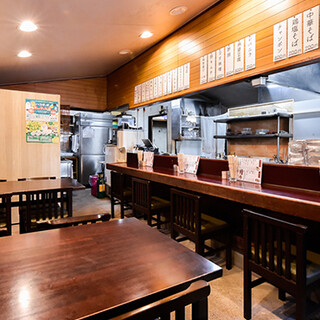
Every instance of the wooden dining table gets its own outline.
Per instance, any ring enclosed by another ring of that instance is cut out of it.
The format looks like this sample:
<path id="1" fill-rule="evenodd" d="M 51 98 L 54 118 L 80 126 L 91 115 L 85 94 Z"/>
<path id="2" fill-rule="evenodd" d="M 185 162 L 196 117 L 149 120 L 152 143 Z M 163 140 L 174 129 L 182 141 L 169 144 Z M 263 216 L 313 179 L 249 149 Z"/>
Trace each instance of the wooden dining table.
<path id="1" fill-rule="evenodd" d="M 222 276 L 222 269 L 218 266 L 135 218 L 122 219 L 102 223 L 31 233 L 0 239 L 0 270 L 2 278 L 0 282 L 0 295 L 1 315 L 2 319 L 83 319 L 88 317 L 108 319 L 112 317 L 142 306 L 185 288 L 191 283 L 200 279 L 210 281 Z"/>

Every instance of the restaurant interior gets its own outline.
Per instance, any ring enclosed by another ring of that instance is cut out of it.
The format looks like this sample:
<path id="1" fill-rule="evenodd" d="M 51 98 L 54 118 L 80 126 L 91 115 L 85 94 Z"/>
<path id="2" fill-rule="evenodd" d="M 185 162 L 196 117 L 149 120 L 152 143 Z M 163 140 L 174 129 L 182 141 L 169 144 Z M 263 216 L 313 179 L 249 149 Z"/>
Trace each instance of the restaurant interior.
<path id="1" fill-rule="evenodd" d="M 232 0 L 100 1 L 76 0 L 47 2 L 18 0 L 11 2 L 5 0 L 0 2 L 2 48 L 0 56 L 0 271 L 3 276 L 0 286 L 0 319 L 132 319 L 143 320 L 196 319 L 320 319 L 320 93 L 319 0 Z"/>

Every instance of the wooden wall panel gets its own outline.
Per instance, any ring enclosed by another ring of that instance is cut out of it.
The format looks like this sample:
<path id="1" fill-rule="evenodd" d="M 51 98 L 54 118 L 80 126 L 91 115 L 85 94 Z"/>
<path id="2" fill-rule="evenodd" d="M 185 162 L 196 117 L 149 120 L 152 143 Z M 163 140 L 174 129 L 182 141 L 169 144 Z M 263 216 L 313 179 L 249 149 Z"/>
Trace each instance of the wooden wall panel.
<path id="1" fill-rule="evenodd" d="M 157 101 L 166 100 L 197 91 L 259 75 L 269 74 L 275 71 L 290 68 L 294 66 L 306 64 L 320 60 L 320 49 L 306 53 L 277 62 L 273 63 L 273 25 L 301 12 L 320 4 L 319 0 L 225 0 L 217 4 L 197 18 L 190 22 L 167 38 L 108 76 L 108 108 L 112 109 L 128 103 L 130 108 L 149 104 Z M 211 82 L 200 86 L 200 57 L 252 34 L 256 32 L 256 68 L 252 70 Z M 134 87 L 142 83 L 190 61 L 190 89 L 185 90 L 140 104 L 134 105 Z M 180 46 L 183 42 L 188 44 Z M 182 50 L 187 48 L 190 50 Z"/>
<path id="2" fill-rule="evenodd" d="M 59 94 L 61 97 L 61 105 L 68 105 L 74 108 L 89 110 L 105 111 L 107 108 L 107 80 L 105 76 L 100 78 L 93 78 L 73 80 L 66 80 L 45 82 L 21 84 L 2 86 L 0 88 L 23 91 L 44 93 L 53 94 Z"/>
<path id="3" fill-rule="evenodd" d="M 60 95 L 54 95 L 34 93 L 7 90 L 0 90 L 0 179 L 15 180 L 19 178 L 42 177 L 51 176 L 60 177 L 60 143 L 26 143 L 26 130 L 25 105 L 26 99 L 40 99 L 60 102 Z"/>

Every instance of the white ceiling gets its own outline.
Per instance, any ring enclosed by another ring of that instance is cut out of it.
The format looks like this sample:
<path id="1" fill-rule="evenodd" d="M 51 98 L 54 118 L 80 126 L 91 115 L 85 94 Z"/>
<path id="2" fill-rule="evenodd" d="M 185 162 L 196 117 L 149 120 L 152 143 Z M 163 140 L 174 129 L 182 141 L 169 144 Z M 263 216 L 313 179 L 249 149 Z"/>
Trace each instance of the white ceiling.
<path id="1" fill-rule="evenodd" d="M 8 84 L 26 82 L 99 76 L 108 74 L 163 38 L 213 4 L 218 0 L 0 0 L 0 84 Z M 22 32 L 16 28 L 24 20 L 31 20 L 40 28 L 36 31 L 30 33 Z M 169 15 L 170 9 L 183 4 L 189 8 L 184 14 L 176 16 Z M 17 54 L 22 50 L 29 50 L 33 55 L 29 58 L 18 58 Z M 153 32 L 154 36 L 148 39 L 142 39 L 137 36 L 146 30 Z M 122 49 L 130 49 L 134 54 L 124 56 L 117 54 Z"/>

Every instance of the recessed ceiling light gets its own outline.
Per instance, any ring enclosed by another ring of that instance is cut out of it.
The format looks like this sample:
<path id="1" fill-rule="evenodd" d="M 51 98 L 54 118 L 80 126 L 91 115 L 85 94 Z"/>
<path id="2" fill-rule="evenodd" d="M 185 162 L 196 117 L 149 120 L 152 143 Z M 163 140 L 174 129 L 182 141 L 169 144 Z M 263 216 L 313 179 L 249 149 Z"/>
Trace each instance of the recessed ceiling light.
<path id="1" fill-rule="evenodd" d="M 178 6 L 170 10 L 170 14 L 173 15 L 179 15 L 187 11 L 188 8 L 185 6 Z"/>
<path id="2" fill-rule="evenodd" d="M 20 30 L 26 32 L 31 32 L 36 30 L 39 28 L 31 21 L 25 21 L 21 23 L 19 27 Z"/>
<path id="3" fill-rule="evenodd" d="M 119 52 L 120 55 L 132 54 L 132 51 L 128 49 L 124 49 L 120 51 Z"/>
<path id="4" fill-rule="evenodd" d="M 139 36 L 142 38 L 148 38 L 152 36 L 154 36 L 152 35 L 154 34 L 149 31 L 145 31 Z"/>
<path id="5" fill-rule="evenodd" d="M 18 53 L 18 57 L 19 57 L 23 58 L 30 57 L 32 54 L 26 50 L 22 50 L 22 51 Z"/>

